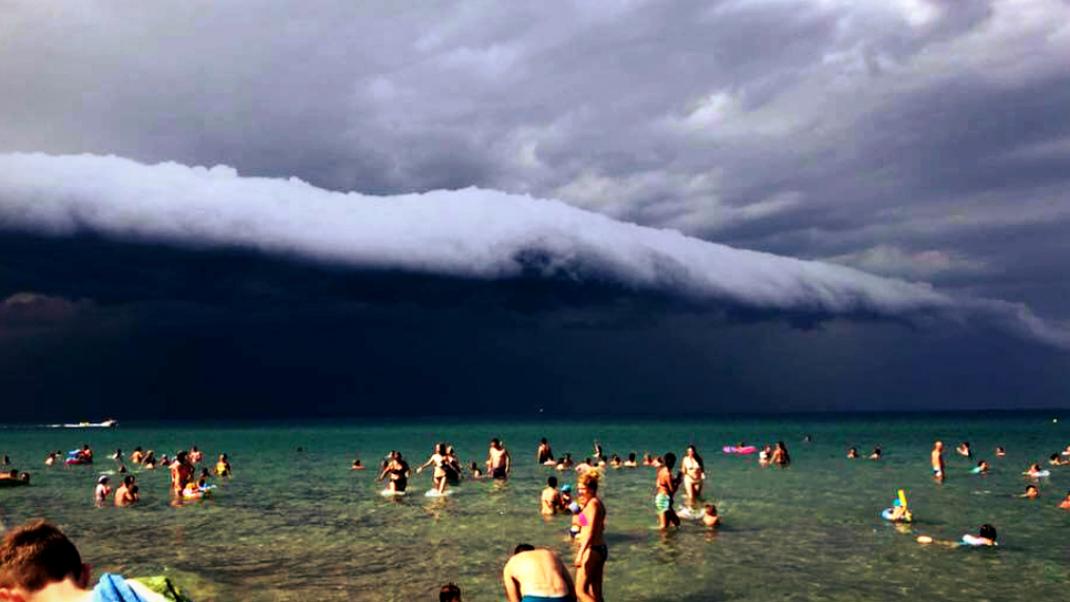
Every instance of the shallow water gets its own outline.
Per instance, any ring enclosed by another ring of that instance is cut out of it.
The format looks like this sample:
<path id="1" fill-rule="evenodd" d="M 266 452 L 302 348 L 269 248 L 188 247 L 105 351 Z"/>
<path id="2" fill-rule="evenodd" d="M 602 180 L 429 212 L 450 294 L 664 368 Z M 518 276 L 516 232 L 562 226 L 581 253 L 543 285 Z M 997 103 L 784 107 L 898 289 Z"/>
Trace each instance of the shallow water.
<path id="1" fill-rule="evenodd" d="M 549 437 L 556 453 L 588 454 L 596 437 L 609 453 L 681 451 L 691 441 L 703 452 L 709 475 L 705 491 L 718 505 L 725 524 L 714 536 L 692 522 L 670 534 L 656 532 L 652 499 L 653 469 L 609 470 L 602 485 L 611 558 L 607 566 L 606 597 L 610 600 L 1046 600 L 1066 599 L 1070 588 L 1070 512 L 1055 507 L 1070 487 L 1070 467 L 1054 468 L 1050 478 L 1040 480 L 1041 498 L 1033 502 L 1016 497 L 1030 481 L 1019 473 L 1028 465 L 1070 445 L 1070 418 L 1053 424 L 1051 414 L 1003 414 L 994 416 L 938 415 L 884 419 L 878 416 L 568 423 L 423 422 L 359 424 L 127 425 L 109 431 L 8 428 L 0 430 L 0 453 L 10 453 L 17 467 L 33 471 L 32 487 L 0 490 L 0 519 L 7 527 L 37 516 L 55 521 L 72 537 L 93 567 L 129 575 L 170 573 L 202 600 L 433 600 L 441 583 L 460 583 L 466 601 L 503 600 L 498 577 L 509 552 L 519 541 L 551 547 L 570 559 L 564 516 L 545 523 L 538 515 L 538 493 L 551 471 L 534 464 L 534 450 L 539 437 Z M 169 506 L 167 470 L 137 472 L 144 499 L 138 508 L 93 508 L 91 493 L 98 473 L 116 468 L 106 457 L 118 446 L 128 453 L 137 445 L 165 452 L 196 444 L 211 458 L 222 450 L 229 453 L 236 477 L 219 488 L 214 499 L 177 508 Z M 504 488 L 488 482 L 464 482 L 449 499 L 424 498 L 431 476 L 426 472 L 410 481 L 410 496 L 396 500 L 381 498 L 373 469 L 352 473 L 348 466 L 355 453 L 373 467 L 389 449 L 400 449 L 413 466 L 425 461 L 435 440 L 451 441 L 465 461 L 485 459 L 487 440 L 501 436 L 514 455 L 514 476 Z M 760 469 L 754 457 L 727 456 L 718 451 L 725 444 L 772 442 L 786 441 L 794 462 L 788 470 Z M 1001 546 L 993 551 L 916 545 L 917 533 L 955 540 L 986 521 L 999 528 Z M 45 468 L 42 462 L 47 449 L 71 449 L 90 442 L 99 459 L 94 466 Z M 897 528 L 878 518 L 901 486 L 906 489 L 917 521 L 911 528 Z M 936 485 L 929 476 L 928 451 L 935 437 L 948 444 L 949 479 Z M 955 442 L 970 440 L 978 457 L 992 461 L 994 474 L 984 477 L 968 474 L 973 463 L 952 453 Z M 850 444 L 866 453 L 874 444 L 884 447 L 884 461 L 845 460 Z M 1008 456 L 997 460 L 991 453 L 996 444 L 1008 447 Z M 813 444 L 801 443 L 804 433 L 813 434 Z"/>

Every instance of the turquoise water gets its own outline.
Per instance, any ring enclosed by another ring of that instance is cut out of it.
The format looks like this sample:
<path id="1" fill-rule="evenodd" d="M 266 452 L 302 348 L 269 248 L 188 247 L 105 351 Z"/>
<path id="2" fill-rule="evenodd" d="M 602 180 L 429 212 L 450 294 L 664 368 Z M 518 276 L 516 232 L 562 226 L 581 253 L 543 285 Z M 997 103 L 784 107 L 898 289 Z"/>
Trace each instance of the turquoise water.
<path id="1" fill-rule="evenodd" d="M 0 451 L 34 476 L 32 487 L 0 489 L 0 521 L 7 527 L 38 516 L 55 521 L 69 534 L 95 569 L 132 575 L 168 573 L 194 591 L 198 600 L 434 600 L 439 585 L 451 580 L 461 585 L 466 601 L 501 600 L 500 569 L 517 542 L 551 547 L 571 558 L 564 516 L 545 523 L 538 515 L 538 494 L 550 470 L 534 464 L 534 451 L 539 437 L 548 436 L 556 454 L 589 455 L 594 438 L 602 442 L 607 453 L 682 451 L 689 442 L 696 443 L 708 466 L 707 497 L 717 501 L 725 525 L 714 535 L 691 523 L 667 535 L 655 531 L 651 468 L 608 470 L 603 483 L 610 551 L 605 590 L 608 600 L 1049 600 L 1066 599 L 1070 588 L 1070 512 L 1056 508 L 1070 486 L 1070 467 L 1053 468 L 1053 476 L 1040 480 L 1041 498 L 1033 502 L 1016 497 L 1030 481 L 1020 474 L 1030 461 L 1041 461 L 1070 444 L 1070 417 L 1052 424 L 1052 414 L 1008 414 L 992 416 L 934 415 L 887 420 L 877 416 L 567 423 L 517 421 L 222 425 L 126 425 L 109 431 L 9 428 L 0 430 Z M 209 501 L 176 508 L 169 505 L 166 470 L 137 472 L 144 499 L 139 507 L 95 509 L 91 497 L 97 474 L 116 467 L 106 456 L 119 446 L 127 453 L 138 445 L 164 453 L 197 444 L 209 457 L 228 452 L 236 475 Z M 410 482 L 411 495 L 396 501 L 380 497 L 373 467 L 391 449 L 400 449 L 413 466 L 425 461 L 434 441 L 450 441 L 465 462 L 485 459 L 487 440 L 501 436 L 514 455 L 514 476 L 504 488 L 488 482 L 464 482 L 450 498 L 434 500 L 419 495 L 431 485 L 427 471 Z M 725 444 L 774 442 L 786 441 L 794 462 L 787 470 L 759 468 L 755 456 L 733 458 L 718 451 Z M 955 540 L 987 521 L 999 528 L 999 549 L 951 549 L 914 543 L 917 533 Z M 84 442 L 91 443 L 99 460 L 93 467 L 43 467 L 47 449 L 71 450 Z M 917 522 L 908 529 L 888 525 L 877 516 L 901 488 L 906 488 Z M 949 479 L 937 485 L 929 477 L 928 450 L 936 437 L 948 444 Z M 988 477 L 968 474 L 973 463 L 951 451 L 960 440 L 970 440 L 977 456 L 994 464 Z M 865 452 L 879 444 L 886 454 L 881 462 L 844 459 L 850 444 Z M 362 473 L 348 470 L 355 453 L 373 468 Z M 996 459 L 991 452 L 997 444 L 1007 447 L 1008 456 Z"/>

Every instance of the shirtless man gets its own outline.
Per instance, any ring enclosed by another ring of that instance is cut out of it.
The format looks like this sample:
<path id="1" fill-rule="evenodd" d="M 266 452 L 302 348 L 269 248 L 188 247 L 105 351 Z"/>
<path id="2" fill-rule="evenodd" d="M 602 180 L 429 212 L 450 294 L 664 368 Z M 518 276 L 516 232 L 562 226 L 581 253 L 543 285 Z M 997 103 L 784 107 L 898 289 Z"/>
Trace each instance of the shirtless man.
<path id="1" fill-rule="evenodd" d="M 507 600 L 511 602 L 526 602 L 534 600 L 550 602 L 575 602 L 575 586 L 567 569 L 554 552 L 548 549 L 537 549 L 529 544 L 520 544 L 515 548 L 514 553 L 503 569 L 502 578 Z"/>
<path id="2" fill-rule="evenodd" d="M 664 530 L 671 524 L 679 528 L 680 520 L 673 508 L 673 497 L 680 483 L 680 477 L 672 473 L 676 460 L 675 454 L 668 452 L 663 456 L 663 464 L 658 470 L 656 481 L 656 487 L 655 506 L 658 512 L 659 529 Z"/>
<path id="3" fill-rule="evenodd" d="M 938 481 L 943 481 L 945 477 L 945 466 L 943 456 L 943 443 L 939 440 L 935 442 L 930 454 L 931 460 L 931 465 L 934 479 Z"/>
<path id="4" fill-rule="evenodd" d="M 190 451 L 188 455 L 190 463 L 195 465 L 200 463 L 203 459 L 203 452 L 200 451 L 197 446 L 192 446 Z"/>
<path id="5" fill-rule="evenodd" d="M 498 437 L 491 440 L 488 452 L 487 467 L 493 479 L 507 479 L 511 468 L 511 459 L 509 453 L 504 447 Z"/>
<path id="6" fill-rule="evenodd" d="M 550 476 L 547 480 L 547 487 L 541 492 L 540 507 L 540 513 L 545 516 L 554 515 L 562 508 L 561 495 L 557 489 L 558 481 L 555 476 Z"/>
<path id="7" fill-rule="evenodd" d="M 689 503 L 693 504 L 700 499 L 705 476 L 704 471 L 704 464 L 701 457 L 697 453 L 696 449 L 694 445 L 689 445 L 686 451 L 686 454 L 681 463 L 681 468 L 683 472 L 683 482 L 686 496 Z"/>
<path id="8" fill-rule="evenodd" d="M 599 473 L 591 471 L 580 476 L 577 487 L 581 508 L 578 518 L 580 529 L 576 539 L 579 545 L 576 555 L 576 593 L 579 602 L 604 602 L 603 593 L 604 566 L 608 557 L 608 550 L 604 537 L 606 509 L 598 495 Z"/>
<path id="9" fill-rule="evenodd" d="M 131 505 L 139 501 L 139 495 L 137 486 L 135 484 L 135 476 L 129 475 L 123 479 L 122 483 L 116 491 L 114 498 L 114 503 L 116 507 L 123 507 Z"/>

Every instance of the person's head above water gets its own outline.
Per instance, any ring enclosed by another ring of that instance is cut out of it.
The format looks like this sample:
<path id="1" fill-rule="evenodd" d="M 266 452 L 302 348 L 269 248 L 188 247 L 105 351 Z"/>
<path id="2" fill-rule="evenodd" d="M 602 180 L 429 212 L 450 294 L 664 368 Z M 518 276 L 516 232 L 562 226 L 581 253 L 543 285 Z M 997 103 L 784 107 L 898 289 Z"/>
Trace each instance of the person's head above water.
<path id="1" fill-rule="evenodd" d="M 1027 485 L 1024 496 L 1030 498 L 1035 498 L 1039 496 L 1039 489 L 1034 485 Z"/>
<path id="2" fill-rule="evenodd" d="M 437 443 L 434 448 L 434 453 L 441 455 L 445 455 L 446 447 L 444 443 Z"/>
<path id="3" fill-rule="evenodd" d="M 497 438 L 493 438 L 490 442 L 490 446 L 496 449 L 501 449 L 502 445 L 501 441 Z"/>
<path id="4" fill-rule="evenodd" d="M 662 462 L 664 466 L 670 470 L 675 466 L 676 458 L 675 454 L 671 452 L 668 452 L 662 456 Z"/>
<path id="5" fill-rule="evenodd" d="M 439 602 L 461 602 L 461 589 L 455 584 L 451 582 L 441 587 L 439 595 Z"/>
<path id="6" fill-rule="evenodd" d="M 513 555 L 518 554 L 523 552 L 536 550 L 533 545 L 526 543 L 520 543 L 514 548 Z"/>
<path id="7" fill-rule="evenodd" d="M 187 463 L 188 456 L 188 452 L 183 450 L 176 454 L 175 459 L 179 464 L 183 464 Z"/>
<path id="8" fill-rule="evenodd" d="M 994 542 L 997 540 L 997 532 L 994 526 L 988 523 L 981 525 L 979 532 L 980 537 L 988 539 Z"/>
<path id="9" fill-rule="evenodd" d="M 39 520 L 10 530 L 0 544 L 0 599 L 19 600 L 26 598 L 19 591 L 31 594 L 40 590 L 51 584 L 71 580 L 78 588 L 85 589 L 89 578 L 89 567 L 83 563 L 76 547 L 59 529 L 43 520 Z"/>
<path id="10" fill-rule="evenodd" d="M 547 480 L 547 484 L 549 487 L 556 488 L 558 484 L 558 479 L 554 476 L 550 476 Z"/>

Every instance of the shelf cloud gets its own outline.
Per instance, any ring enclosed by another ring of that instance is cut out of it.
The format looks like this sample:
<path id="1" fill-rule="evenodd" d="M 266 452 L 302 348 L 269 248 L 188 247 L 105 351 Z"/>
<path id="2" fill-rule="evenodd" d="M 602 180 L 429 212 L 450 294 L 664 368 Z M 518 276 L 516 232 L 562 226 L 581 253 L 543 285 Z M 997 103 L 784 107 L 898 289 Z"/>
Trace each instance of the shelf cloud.
<path id="1" fill-rule="evenodd" d="M 362 270 L 378 270 L 483 281 L 528 278 L 552 281 L 607 283 L 640 294 L 664 295 L 698 307 L 728 306 L 770 314 L 804 314 L 824 318 L 946 319 L 991 326 L 1062 349 L 1070 349 L 1070 335 L 1064 327 L 1041 320 L 1024 305 L 948 294 L 922 283 L 877 276 L 844 266 L 745 250 L 686 236 L 676 231 L 631 224 L 556 201 L 477 188 L 382 196 L 328 191 L 294 178 L 243 177 L 230 166 L 196 167 L 170 162 L 150 165 L 115 156 L 10 153 L 0 155 L 0 225 L 4 230 L 52 236 L 92 235 L 119 242 L 148 243 L 197 248 L 232 248 Z"/>

